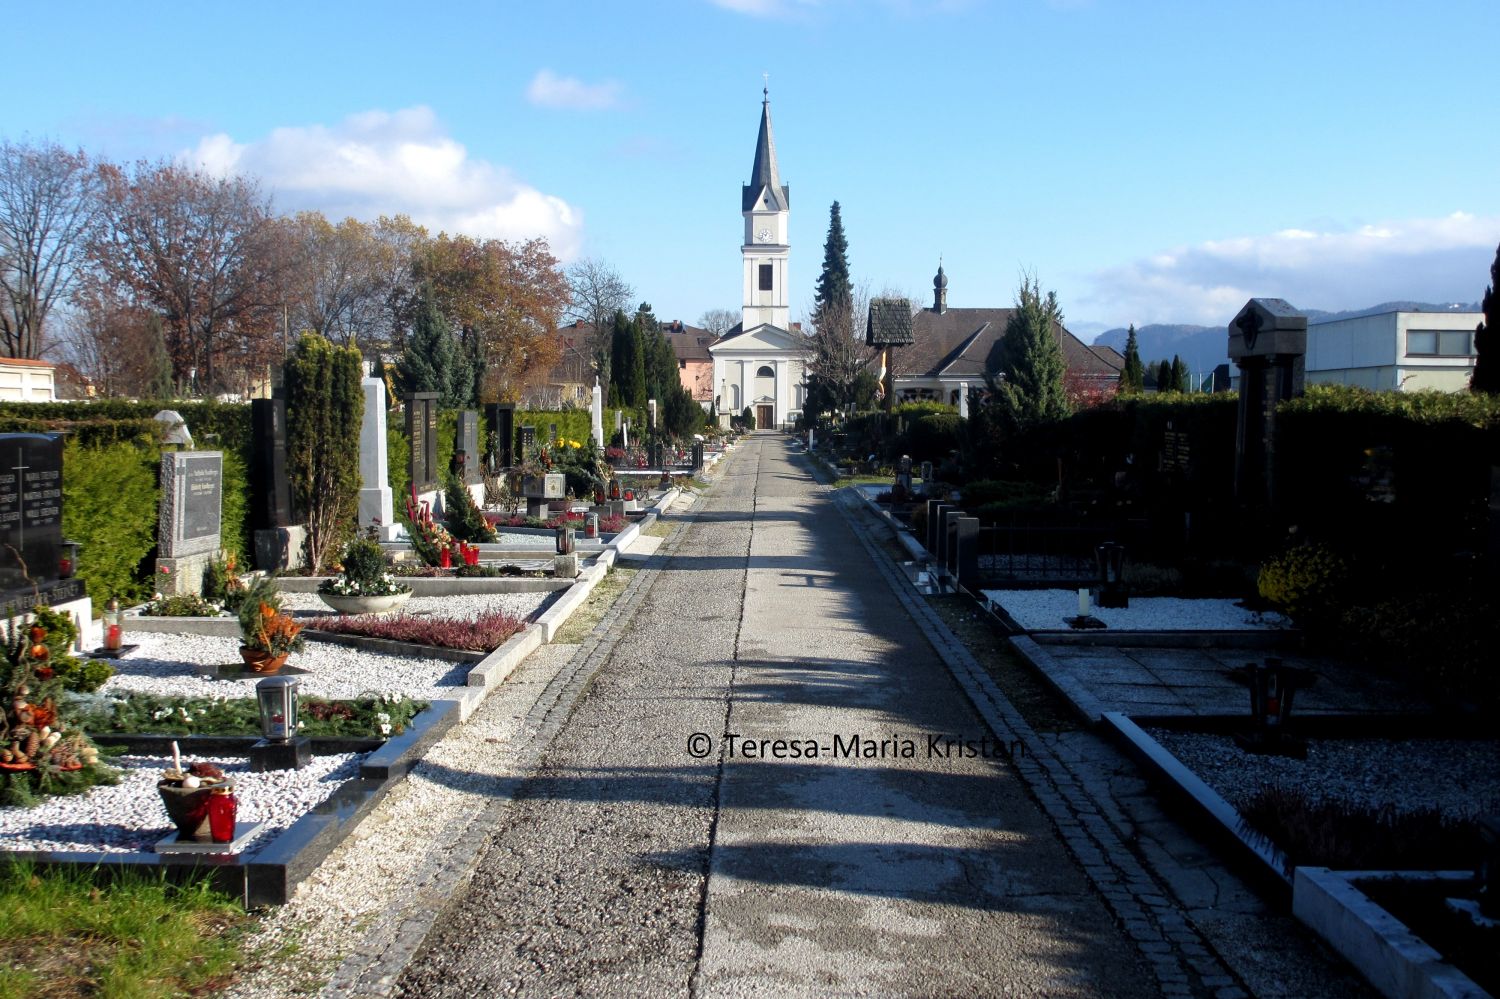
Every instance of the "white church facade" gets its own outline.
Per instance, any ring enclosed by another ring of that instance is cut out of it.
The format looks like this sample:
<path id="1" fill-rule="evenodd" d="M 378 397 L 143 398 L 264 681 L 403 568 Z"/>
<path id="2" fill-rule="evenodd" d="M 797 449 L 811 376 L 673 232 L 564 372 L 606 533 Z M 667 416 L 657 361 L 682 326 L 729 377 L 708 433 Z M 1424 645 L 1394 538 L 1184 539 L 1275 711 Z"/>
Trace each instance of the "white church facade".
<path id="1" fill-rule="evenodd" d="M 789 424 L 799 417 L 806 391 L 805 362 L 808 347 L 802 334 L 789 322 L 789 186 L 781 184 L 772 132 L 768 94 L 765 94 L 750 183 L 742 187 L 743 242 L 741 248 L 743 283 L 742 323 L 708 348 L 712 361 L 716 403 L 722 425 L 749 408 L 754 416 L 756 429 L 770 429 Z"/>

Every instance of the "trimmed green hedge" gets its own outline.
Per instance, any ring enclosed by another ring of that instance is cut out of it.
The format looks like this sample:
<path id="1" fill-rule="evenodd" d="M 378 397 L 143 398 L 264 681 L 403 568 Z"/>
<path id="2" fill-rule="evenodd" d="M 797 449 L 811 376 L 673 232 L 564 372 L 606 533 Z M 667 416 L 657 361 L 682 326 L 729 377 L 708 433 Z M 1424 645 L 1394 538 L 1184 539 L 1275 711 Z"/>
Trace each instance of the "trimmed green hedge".
<path id="1" fill-rule="evenodd" d="M 185 420 L 199 449 L 223 451 L 221 547 L 238 555 L 244 565 L 250 548 L 248 471 L 252 442 L 250 405 L 175 400 L 138 402 L 103 400 L 91 402 L 0 403 L 0 432 L 64 433 L 64 534 L 83 543 L 80 573 L 96 606 L 110 596 L 133 599 L 147 596 L 154 590 L 153 567 L 148 560 L 155 546 L 158 509 L 159 426 L 153 416 L 164 408 L 177 411 Z"/>

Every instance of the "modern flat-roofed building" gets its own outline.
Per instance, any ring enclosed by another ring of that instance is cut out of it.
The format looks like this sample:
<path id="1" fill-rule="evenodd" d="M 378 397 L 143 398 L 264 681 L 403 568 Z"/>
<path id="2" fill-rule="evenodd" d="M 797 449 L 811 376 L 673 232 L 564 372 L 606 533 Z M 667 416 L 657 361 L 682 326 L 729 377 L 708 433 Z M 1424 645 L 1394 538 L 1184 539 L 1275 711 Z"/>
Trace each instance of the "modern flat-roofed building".
<path id="1" fill-rule="evenodd" d="M 1463 391 L 1468 388 L 1475 362 L 1474 331 L 1484 316 L 1479 312 L 1394 311 L 1327 321 L 1309 320 L 1305 372 L 1306 382 L 1344 384 L 1375 390 L 1421 390 Z"/>

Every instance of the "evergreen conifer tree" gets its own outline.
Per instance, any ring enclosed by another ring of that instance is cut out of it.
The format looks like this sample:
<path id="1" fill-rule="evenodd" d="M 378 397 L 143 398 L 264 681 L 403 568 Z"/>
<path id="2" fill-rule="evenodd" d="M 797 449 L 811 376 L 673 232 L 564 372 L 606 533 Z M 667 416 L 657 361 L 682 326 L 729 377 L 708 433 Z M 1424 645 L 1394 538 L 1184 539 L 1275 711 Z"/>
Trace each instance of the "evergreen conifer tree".
<path id="1" fill-rule="evenodd" d="M 824 247 L 824 258 L 821 272 L 815 286 L 815 317 L 827 308 L 849 308 L 852 302 L 852 287 L 847 256 L 848 243 L 843 229 L 839 202 L 833 201 L 830 211 L 830 219 Z"/>
<path id="2" fill-rule="evenodd" d="M 1163 358 L 1156 366 L 1155 374 L 1156 391 L 1161 392 L 1170 391 L 1173 387 L 1171 363 Z"/>
<path id="3" fill-rule="evenodd" d="M 454 382 L 457 345 L 450 331 L 448 323 L 438 310 L 430 286 L 424 286 L 419 293 L 414 313 L 413 324 L 397 367 L 401 386 L 405 393 L 432 392 L 440 393 L 439 406 L 443 408 L 456 408 L 467 404 L 467 387 L 459 387 L 462 397 L 456 396 Z"/>
<path id="4" fill-rule="evenodd" d="M 1070 410 L 1064 383 L 1066 365 L 1054 326 L 1061 324 L 1062 316 L 1055 292 L 1048 292 L 1044 298 L 1034 277 L 1024 280 L 1001 344 L 999 377 L 990 381 L 992 403 L 1007 425 L 1021 428 L 1066 417 Z"/>
<path id="5" fill-rule="evenodd" d="M 1187 392 L 1189 388 L 1188 372 L 1179 355 L 1174 355 L 1170 367 L 1170 377 L 1168 386 L 1171 391 Z"/>
<path id="6" fill-rule="evenodd" d="M 148 320 L 145 342 L 146 352 L 141 371 L 142 380 L 140 391 L 145 399 L 170 399 L 173 394 L 172 367 L 166 345 L 164 324 L 159 316 L 153 315 Z"/>
<path id="7" fill-rule="evenodd" d="M 1471 382 L 1471 391 L 1493 394 L 1500 393 L 1500 248 L 1497 248 L 1496 257 L 1490 269 L 1491 280 L 1485 291 L 1481 306 L 1484 318 L 1476 327 L 1474 345 L 1477 356 Z"/>
<path id="8" fill-rule="evenodd" d="M 1138 341 L 1135 327 L 1132 323 L 1128 329 L 1124 353 L 1124 364 L 1120 378 L 1119 391 L 1123 394 L 1138 393 L 1144 390 L 1144 370 L 1139 353 Z"/>

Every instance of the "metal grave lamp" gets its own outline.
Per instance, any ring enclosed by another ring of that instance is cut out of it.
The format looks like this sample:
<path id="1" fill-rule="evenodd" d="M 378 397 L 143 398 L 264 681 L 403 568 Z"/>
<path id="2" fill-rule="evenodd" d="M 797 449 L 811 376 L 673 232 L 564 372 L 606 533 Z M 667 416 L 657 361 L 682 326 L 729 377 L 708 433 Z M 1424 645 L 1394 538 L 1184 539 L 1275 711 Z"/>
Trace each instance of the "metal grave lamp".
<path id="1" fill-rule="evenodd" d="M 300 769 L 311 760 L 310 739 L 298 736 L 298 678 L 289 676 L 272 676 L 259 681 L 255 688 L 262 738 L 250 748 L 251 769 L 259 772 L 271 770 Z"/>
<path id="2" fill-rule="evenodd" d="M 1247 685 L 1250 693 L 1251 711 L 1251 730 L 1249 734 L 1236 734 L 1235 741 L 1244 751 L 1260 754 L 1280 755 L 1304 758 L 1306 754 L 1306 741 L 1287 733 L 1288 725 L 1296 692 L 1312 685 L 1316 677 L 1310 670 L 1286 666 L 1280 658 L 1267 658 L 1263 666 L 1250 663 L 1231 672 Z"/>
<path id="3" fill-rule="evenodd" d="M 575 550 L 575 529 L 565 518 L 555 530 L 555 539 L 556 553 L 560 555 L 572 554 Z"/>
<path id="4" fill-rule="evenodd" d="M 1096 547 L 1095 552 L 1099 584 L 1098 603 L 1101 608 L 1128 608 L 1128 596 L 1123 578 L 1123 572 L 1125 561 L 1125 546 L 1114 542 L 1107 542 Z"/>
<path id="5" fill-rule="evenodd" d="M 79 553 L 81 546 L 80 542 L 64 539 L 61 543 L 62 551 L 59 558 L 58 579 L 68 579 L 73 577 L 79 565 Z"/>
<path id="6" fill-rule="evenodd" d="M 124 614 L 118 598 L 112 596 L 106 603 L 102 611 L 103 637 L 103 651 L 115 653 L 121 652 L 123 641 L 123 632 Z"/>

